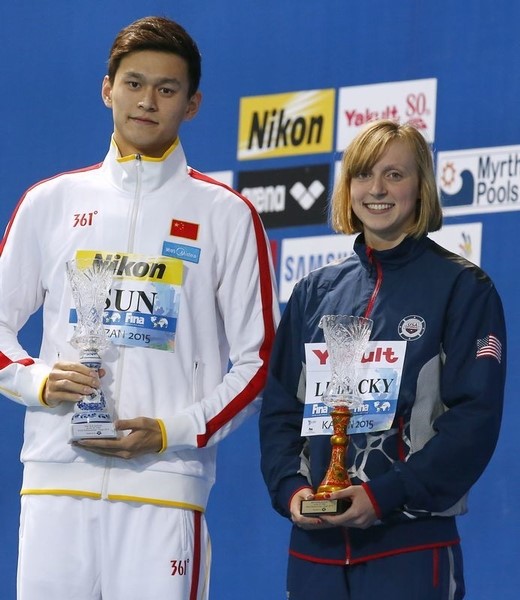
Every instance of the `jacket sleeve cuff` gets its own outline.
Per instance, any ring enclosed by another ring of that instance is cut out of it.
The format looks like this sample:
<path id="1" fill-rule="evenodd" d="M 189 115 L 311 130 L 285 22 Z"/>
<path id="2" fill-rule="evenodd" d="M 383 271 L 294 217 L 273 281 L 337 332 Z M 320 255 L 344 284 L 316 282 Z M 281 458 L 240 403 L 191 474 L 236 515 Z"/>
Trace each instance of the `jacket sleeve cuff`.
<path id="1" fill-rule="evenodd" d="M 381 509 L 378 504 L 377 501 L 374 496 L 370 487 L 367 483 L 362 483 L 361 485 L 367 494 L 370 500 L 378 518 L 381 519 L 382 516 Z"/>
<path id="2" fill-rule="evenodd" d="M 194 422 L 194 417 L 185 413 L 179 413 L 177 415 L 159 420 L 159 425 L 161 429 L 163 441 L 163 446 L 162 451 L 168 449 L 177 451 L 182 450 L 196 448 L 196 434 Z"/>
<path id="3" fill-rule="evenodd" d="M 403 507 L 406 501 L 406 497 L 405 486 L 396 470 L 392 470 L 362 485 L 369 497 L 379 518 L 384 518 L 397 509 Z"/>
<path id="4" fill-rule="evenodd" d="M 161 448 L 158 452 L 159 454 L 164 452 L 166 449 L 168 445 L 168 439 L 166 429 L 164 422 L 160 419 L 156 419 L 157 422 L 160 428 L 161 432 L 162 439 Z"/>
<path id="5" fill-rule="evenodd" d="M 25 368 L 17 376 L 17 385 L 21 398 L 22 403 L 26 406 L 39 407 L 45 407 L 52 408 L 52 406 L 46 404 L 43 398 L 43 392 L 51 369 L 43 363 L 37 363 Z"/>
<path id="6" fill-rule="evenodd" d="M 281 481 L 279 486 L 276 500 L 277 508 L 281 514 L 290 518 L 290 504 L 293 497 L 299 490 L 306 488 L 312 489 L 312 487 L 309 483 L 306 478 L 300 475 L 288 477 Z"/>

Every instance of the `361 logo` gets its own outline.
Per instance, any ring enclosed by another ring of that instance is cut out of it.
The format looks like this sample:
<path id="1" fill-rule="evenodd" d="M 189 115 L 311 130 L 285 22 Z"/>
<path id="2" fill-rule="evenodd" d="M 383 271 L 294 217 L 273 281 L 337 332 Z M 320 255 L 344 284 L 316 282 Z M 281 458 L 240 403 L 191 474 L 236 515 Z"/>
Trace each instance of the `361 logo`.
<path id="1" fill-rule="evenodd" d="M 98 210 L 88 213 L 75 213 L 73 220 L 73 227 L 84 227 L 93 225 L 94 216 L 98 214 Z"/>
<path id="2" fill-rule="evenodd" d="M 177 560 L 171 560 L 171 576 L 184 576 L 187 574 L 190 561 L 188 557 L 187 559 Z"/>

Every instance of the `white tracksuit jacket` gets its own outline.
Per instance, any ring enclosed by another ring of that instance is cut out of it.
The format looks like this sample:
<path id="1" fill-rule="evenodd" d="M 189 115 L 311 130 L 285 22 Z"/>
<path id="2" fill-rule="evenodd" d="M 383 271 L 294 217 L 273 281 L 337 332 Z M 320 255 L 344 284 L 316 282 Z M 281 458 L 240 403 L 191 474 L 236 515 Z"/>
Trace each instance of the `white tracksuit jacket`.
<path id="1" fill-rule="evenodd" d="M 153 503 L 204 510 L 215 475 L 216 444 L 258 408 L 258 397 L 263 387 L 278 312 L 271 261 L 264 229 L 254 208 L 234 191 L 187 167 L 181 144 L 177 141 L 160 160 L 137 156 L 120 158 L 113 142 L 103 163 L 89 168 L 60 175 L 33 186 L 19 202 L 0 248 L 0 393 L 27 407 L 22 458 L 24 469 L 22 494 L 60 494 Z M 70 310 L 75 308 L 64 265 L 78 250 L 95 252 L 106 259 L 119 260 L 127 291 L 107 302 L 107 315 L 117 326 L 106 326 L 114 344 L 103 354 L 103 367 L 108 372 L 101 382 L 109 405 L 117 418 L 128 419 L 140 416 L 157 418 L 163 431 L 163 452 L 130 460 L 102 457 L 70 444 L 70 420 L 74 405 L 66 401 L 54 409 L 43 405 L 41 393 L 51 367 L 58 359 L 78 361 L 78 352 L 69 343 L 74 326 L 69 323 Z M 182 258 L 172 261 L 182 273 L 182 285 L 158 294 L 139 293 L 136 282 L 152 262 L 159 265 L 165 256 Z M 43 304 L 43 336 L 39 358 L 30 358 L 17 339 L 18 331 Z M 117 345 L 116 333 L 146 339 L 168 321 L 169 337 L 161 348 Z M 139 330 L 119 326 L 127 319 L 146 324 Z M 164 314 L 175 314 L 177 318 L 163 319 Z"/>

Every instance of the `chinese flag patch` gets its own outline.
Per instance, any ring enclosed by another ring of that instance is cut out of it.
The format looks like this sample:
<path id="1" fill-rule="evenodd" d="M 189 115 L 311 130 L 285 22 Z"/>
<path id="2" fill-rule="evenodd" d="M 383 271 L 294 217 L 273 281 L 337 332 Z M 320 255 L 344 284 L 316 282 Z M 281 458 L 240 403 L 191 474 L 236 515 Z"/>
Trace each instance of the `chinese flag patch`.
<path id="1" fill-rule="evenodd" d="M 185 238 L 187 239 L 196 240 L 198 236 L 199 225 L 195 223 L 173 219 L 171 224 L 170 235 Z"/>

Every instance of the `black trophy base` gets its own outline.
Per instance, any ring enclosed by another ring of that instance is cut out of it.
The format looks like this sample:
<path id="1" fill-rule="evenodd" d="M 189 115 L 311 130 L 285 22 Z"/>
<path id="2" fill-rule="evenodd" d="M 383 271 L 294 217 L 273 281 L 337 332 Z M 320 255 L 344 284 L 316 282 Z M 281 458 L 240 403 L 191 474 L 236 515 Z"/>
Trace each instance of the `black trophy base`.
<path id="1" fill-rule="evenodd" d="M 346 511 L 352 502 L 348 499 L 343 499 L 325 500 L 315 499 L 313 500 L 303 500 L 301 503 L 301 507 L 300 511 L 302 516 L 309 517 L 317 517 L 327 515 L 331 516 L 340 514 Z"/>

